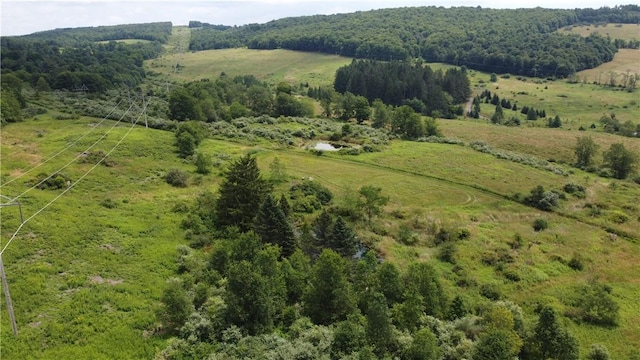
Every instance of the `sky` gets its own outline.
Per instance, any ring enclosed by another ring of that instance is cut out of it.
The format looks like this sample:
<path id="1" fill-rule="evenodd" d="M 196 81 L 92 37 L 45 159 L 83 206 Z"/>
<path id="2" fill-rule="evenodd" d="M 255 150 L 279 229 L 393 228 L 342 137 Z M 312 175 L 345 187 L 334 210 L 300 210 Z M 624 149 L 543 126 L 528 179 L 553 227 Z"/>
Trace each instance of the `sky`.
<path id="1" fill-rule="evenodd" d="M 394 0 L 325 0 L 210 0 L 206 1 L 146 0 L 122 1 L 87 0 L 49 0 L 45 1 L 23 0 L 0 0 L 0 36 L 22 35 L 59 28 L 66 28 L 170 21 L 175 25 L 187 25 L 190 20 L 227 25 L 242 25 L 250 23 L 263 23 L 284 17 L 323 14 L 332 14 L 386 8 L 413 6 L 480 6 L 490 8 L 528 8 L 540 6 L 546 8 L 595 8 L 633 3 L 638 0 L 619 1 L 615 0 L 448 0 Z"/>

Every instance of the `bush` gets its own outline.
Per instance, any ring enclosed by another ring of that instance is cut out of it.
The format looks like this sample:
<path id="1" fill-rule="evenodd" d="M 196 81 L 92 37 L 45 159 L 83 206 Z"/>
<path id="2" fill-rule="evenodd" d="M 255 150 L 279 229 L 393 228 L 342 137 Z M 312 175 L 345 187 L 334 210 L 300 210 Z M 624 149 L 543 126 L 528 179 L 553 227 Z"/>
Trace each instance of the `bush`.
<path id="1" fill-rule="evenodd" d="M 558 201 L 560 197 L 556 192 L 550 191 L 545 191 L 543 186 L 540 185 L 531 190 L 530 194 L 524 198 L 523 202 L 527 205 L 532 206 L 544 211 L 550 211 L 558 205 Z"/>
<path id="2" fill-rule="evenodd" d="M 106 208 L 111 209 L 115 208 L 118 206 L 117 202 L 113 200 L 110 198 L 106 198 L 100 202 L 100 205 Z"/>
<path id="3" fill-rule="evenodd" d="M 584 266 L 582 262 L 582 258 L 578 253 L 574 253 L 573 257 L 571 259 L 567 264 L 569 267 L 577 271 L 579 271 L 583 270 Z"/>
<path id="4" fill-rule="evenodd" d="M 188 181 L 189 175 L 185 172 L 178 169 L 170 169 L 165 176 L 165 178 L 166 182 L 171 185 L 177 187 L 186 187 Z"/>
<path id="5" fill-rule="evenodd" d="M 534 221 L 532 226 L 533 226 L 534 231 L 539 232 L 547 229 L 548 228 L 548 224 L 546 220 L 541 218 L 539 218 Z"/>
<path id="6" fill-rule="evenodd" d="M 629 219 L 628 215 L 622 212 L 618 211 L 613 211 L 609 216 L 609 220 L 612 222 L 616 224 L 622 224 L 626 223 Z"/>
<path id="7" fill-rule="evenodd" d="M 450 263 L 451 264 L 455 264 L 456 262 L 455 258 L 457 251 L 457 247 L 456 249 L 455 243 L 446 243 L 440 247 L 439 251 L 437 256 L 439 260 Z"/>
<path id="8" fill-rule="evenodd" d="M 312 180 L 306 180 L 298 184 L 293 185 L 290 189 L 292 199 L 308 196 L 314 196 L 322 205 L 326 205 L 330 203 L 333 197 L 333 195 L 330 190 L 319 183 Z"/>
<path id="9" fill-rule="evenodd" d="M 416 233 L 414 233 L 408 225 L 404 224 L 400 226 L 397 237 L 399 242 L 406 245 L 413 245 L 418 242 L 418 237 Z"/>
<path id="10" fill-rule="evenodd" d="M 480 288 L 480 294 L 484 297 L 488 299 L 496 301 L 500 299 L 502 296 L 501 291 L 498 285 L 494 284 L 483 284 Z"/>

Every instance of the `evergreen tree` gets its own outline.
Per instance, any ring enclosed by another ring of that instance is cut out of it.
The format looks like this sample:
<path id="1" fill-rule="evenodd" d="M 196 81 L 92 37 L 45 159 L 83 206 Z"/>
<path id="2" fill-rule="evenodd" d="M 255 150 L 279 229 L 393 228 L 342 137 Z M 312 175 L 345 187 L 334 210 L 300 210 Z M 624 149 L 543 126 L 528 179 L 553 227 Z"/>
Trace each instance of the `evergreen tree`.
<path id="1" fill-rule="evenodd" d="M 263 241 L 269 243 L 280 246 L 282 252 L 282 256 L 287 257 L 294 253 L 297 247 L 295 237 L 292 229 L 285 215 L 272 195 L 268 195 L 263 203 L 261 204 L 255 220 L 254 228 L 256 233 L 261 237 Z"/>
<path id="2" fill-rule="evenodd" d="M 321 248 L 329 246 L 329 241 L 331 234 L 331 230 L 333 226 L 333 221 L 331 217 L 327 211 L 323 210 L 321 214 L 315 219 L 312 226 L 314 235 L 314 245 Z"/>
<path id="3" fill-rule="evenodd" d="M 527 120 L 536 120 L 538 119 L 538 115 L 537 111 L 533 108 L 529 108 L 527 112 Z"/>
<path id="4" fill-rule="evenodd" d="M 308 257 L 298 249 L 289 257 L 282 260 L 282 268 L 287 290 L 287 303 L 291 305 L 295 304 L 302 300 L 303 295 L 306 288 L 308 279 L 311 272 L 311 266 Z"/>
<path id="5" fill-rule="evenodd" d="M 164 306 L 161 314 L 165 327 L 172 332 L 176 332 L 180 329 L 187 319 L 189 315 L 193 310 L 193 308 L 186 291 L 182 279 L 178 278 L 172 278 L 168 280 L 161 299 Z"/>
<path id="6" fill-rule="evenodd" d="M 285 216 L 286 217 L 288 217 L 290 215 L 291 207 L 285 195 L 286 194 L 282 194 L 278 202 L 279 207 Z"/>
<path id="7" fill-rule="evenodd" d="M 499 104 L 497 104 L 495 108 L 495 111 L 491 118 L 491 122 L 495 124 L 502 124 L 504 121 L 504 115 L 502 106 Z"/>
<path id="8" fill-rule="evenodd" d="M 460 295 L 455 296 L 449 309 L 448 316 L 447 316 L 449 320 L 453 320 L 461 318 L 467 315 L 469 311 L 466 306 L 463 299 Z"/>
<path id="9" fill-rule="evenodd" d="M 351 257 L 356 254 L 358 242 L 352 229 L 348 227 L 348 226 L 341 216 L 339 216 L 336 221 L 332 229 L 329 241 L 329 247 L 333 249 L 342 256 Z"/>
<path id="10" fill-rule="evenodd" d="M 216 203 L 216 225 L 220 229 L 230 226 L 236 226 L 242 231 L 247 231 L 251 229 L 253 224 L 254 219 L 262 203 L 271 190 L 270 185 L 261 176 L 255 158 L 250 155 L 247 155 L 235 161 L 227 172 L 219 190 L 219 197 Z"/>

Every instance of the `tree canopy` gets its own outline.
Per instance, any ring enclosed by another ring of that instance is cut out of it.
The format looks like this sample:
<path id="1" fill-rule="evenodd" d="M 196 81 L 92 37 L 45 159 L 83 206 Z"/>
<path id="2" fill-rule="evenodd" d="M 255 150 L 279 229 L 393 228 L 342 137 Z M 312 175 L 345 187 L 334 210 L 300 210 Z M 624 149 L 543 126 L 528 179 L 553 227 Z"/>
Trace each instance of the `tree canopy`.
<path id="1" fill-rule="evenodd" d="M 291 17 L 260 24 L 252 24 L 232 28 L 216 27 L 202 28 L 192 34 L 190 50 L 199 50 L 246 46 L 256 49 L 285 49 L 323 52 L 351 57 L 390 61 L 421 58 L 429 62 L 442 62 L 494 73 L 509 73 L 530 76 L 548 76 L 565 77 L 583 69 L 595 67 L 612 59 L 616 49 L 615 42 L 596 34 L 586 37 L 553 33 L 562 27 L 586 23 L 610 22 L 627 23 L 639 23 L 640 9 L 636 4 L 610 8 L 561 10 L 557 9 L 488 9 L 476 7 L 411 7 L 366 11 L 344 14 Z"/>

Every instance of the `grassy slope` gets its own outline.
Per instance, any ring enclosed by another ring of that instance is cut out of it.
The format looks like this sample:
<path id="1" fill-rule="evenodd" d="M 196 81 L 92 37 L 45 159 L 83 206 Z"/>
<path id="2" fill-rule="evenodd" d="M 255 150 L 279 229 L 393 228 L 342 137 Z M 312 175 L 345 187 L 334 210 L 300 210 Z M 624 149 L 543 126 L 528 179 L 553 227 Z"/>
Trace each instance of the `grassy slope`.
<path id="1" fill-rule="evenodd" d="M 640 24 L 605 24 L 603 25 L 590 25 L 569 27 L 558 30 L 559 33 L 576 34 L 586 37 L 593 33 L 596 33 L 602 36 L 608 36 L 612 39 L 635 40 L 640 39 Z"/>
<path id="2" fill-rule="evenodd" d="M 173 64 L 177 62 L 183 67 L 171 76 L 173 81 L 191 81 L 206 78 L 217 78 L 223 71 L 229 76 L 252 74 L 261 80 L 274 84 L 283 81 L 296 85 L 303 83 L 308 83 L 312 86 L 330 85 L 337 68 L 350 63 L 351 59 L 339 56 L 314 53 L 297 52 L 286 50 L 259 50 L 237 49 L 221 49 L 166 56 L 162 59 L 148 61 L 147 66 L 150 70 L 166 75 L 173 72 Z"/>

